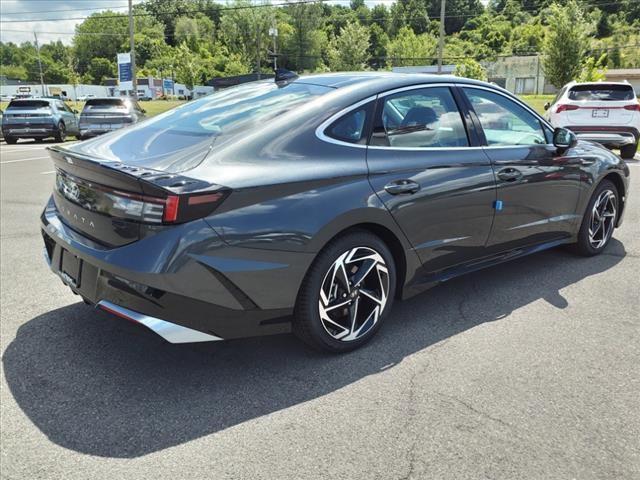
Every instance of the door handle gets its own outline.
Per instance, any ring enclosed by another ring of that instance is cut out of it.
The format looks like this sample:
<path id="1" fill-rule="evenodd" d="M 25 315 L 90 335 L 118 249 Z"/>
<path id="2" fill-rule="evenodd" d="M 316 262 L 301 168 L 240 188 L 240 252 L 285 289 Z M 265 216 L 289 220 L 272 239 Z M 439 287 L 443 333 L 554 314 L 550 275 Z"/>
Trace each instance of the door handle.
<path id="1" fill-rule="evenodd" d="M 513 168 L 509 167 L 503 169 L 499 171 L 497 175 L 501 180 L 509 182 L 513 182 L 519 179 L 523 176 L 522 172 L 520 170 Z"/>
<path id="2" fill-rule="evenodd" d="M 391 182 L 384 187 L 385 191 L 391 195 L 410 194 L 414 194 L 420 190 L 420 185 L 412 180 L 404 179 L 402 180 L 398 180 Z"/>

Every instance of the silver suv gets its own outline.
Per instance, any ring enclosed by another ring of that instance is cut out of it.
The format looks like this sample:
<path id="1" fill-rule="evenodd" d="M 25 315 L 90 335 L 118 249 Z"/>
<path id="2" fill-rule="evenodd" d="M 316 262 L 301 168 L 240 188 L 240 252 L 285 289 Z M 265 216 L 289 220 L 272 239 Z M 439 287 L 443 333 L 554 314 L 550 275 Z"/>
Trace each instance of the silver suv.
<path id="1" fill-rule="evenodd" d="M 39 141 L 53 136 L 57 142 L 64 142 L 68 134 L 79 136 L 77 112 L 66 105 L 62 100 L 49 98 L 30 98 L 28 99 L 16 99 L 12 100 L 2 116 L 2 132 L 7 143 L 14 144 L 21 138 L 30 138 Z"/>

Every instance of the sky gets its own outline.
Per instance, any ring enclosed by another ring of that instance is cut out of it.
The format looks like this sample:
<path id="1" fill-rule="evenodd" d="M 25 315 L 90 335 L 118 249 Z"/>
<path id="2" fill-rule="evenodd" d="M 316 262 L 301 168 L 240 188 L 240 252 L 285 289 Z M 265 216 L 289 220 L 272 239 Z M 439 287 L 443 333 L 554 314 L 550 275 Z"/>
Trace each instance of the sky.
<path id="1" fill-rule="evenodd" d="M 128 0 L 0 0 L 0 41 L 19 43 L 34 40 L 34 31 L 36 32 L 40 43 L 60 40 L 66 44 L 71 44 L 75 25 L 82 22 L 77 17 L 85 17 L 99 11 L 109 9 L 119 12 L 127 13 Z M 393 3 L 394 0 L 365 0 L 369 6 L 379 3 Z M 331 0 L 330 3 L 348 4 L 350 0 Z M 44 19 L 55 19 L 52 21 L 41 21 Z M 279 0 L 272 0 L 272 3 L 279 3 Z M 485 5 L 489 0 L 481 0 Z M 135 4 L 143 0 L 134 0 Z"/>

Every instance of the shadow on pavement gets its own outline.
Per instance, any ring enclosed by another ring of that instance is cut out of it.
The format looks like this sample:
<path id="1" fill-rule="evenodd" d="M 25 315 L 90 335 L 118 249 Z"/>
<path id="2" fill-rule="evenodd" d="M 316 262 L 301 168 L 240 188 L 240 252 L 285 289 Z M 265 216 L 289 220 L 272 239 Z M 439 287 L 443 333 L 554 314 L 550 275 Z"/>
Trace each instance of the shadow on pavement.
<path id="1" fill-rule="evenodd" d="M 542 299 L 561 309 L 568 305 L 560 290 L 585 278 L 613 268 L 625 255 L 623 244 L 613 239 L 606 254 L 592 258 L 577 257 L 561 249 L 549 251 L 450 281 L 408 301 L 398 303 L 375 339 L 362 349 L 345 355 L 331 356 L 310 351 L 291 336 L 267 337 L 207 344 L 170 345 L 141 327 L 109 317 L 80 303 L 43 314 L 25 323 L 4 353 L 3 364 L 8 384 L 15 400 L 32 422 L 56 444 L 83 453 L 107 457 L 129 458 L 141 456 L 202 437 L 252 419 L 320 397 L 402 362 L 405 357 L 480 324 L 502 319 L 518 308 Z"/>

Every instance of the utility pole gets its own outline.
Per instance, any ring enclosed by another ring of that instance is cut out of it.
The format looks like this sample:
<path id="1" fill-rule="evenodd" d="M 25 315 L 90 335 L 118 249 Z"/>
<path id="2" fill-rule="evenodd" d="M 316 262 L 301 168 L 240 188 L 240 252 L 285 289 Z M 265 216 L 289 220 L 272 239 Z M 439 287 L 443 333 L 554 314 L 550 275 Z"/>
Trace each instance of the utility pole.
<path id="1" fill-rule="evenodd" d="M 36 32 L 34 31 L 35 44 L 37 53 L 37 58 L 39 67 L 39 71 L 41 83 L 41 95 L 46 97 L 45 92 L 44 80 L 43 75 L 42 66 L 38 41 Z"/>
<path id="2" fill-rule="evenodd" d="M 273 40 L 273 57 L 274 67 L 273 65 L 274 73 L 276 69 L 277 71 L 277 41 L 278 31 L 276 23 L 274 19 L 273 26 L 269 31 L 270 36 L 272 36 Z"/>
<path id="3" fill-rule="evenodd" d="M 261 78 L 261 69 L 260 48 L 260 33 L 260 28 L 259 21 L 256 27 L 256 45 L 257 49 L 256 53 L 257 73 L 257 79 L 260 80 Z"/>
<path id="4" fill-rule="evenodd" d="M 437 70 L 437 74 L 442 74 L 442 61 L 444 44 L 445 26 L 444 24 L 445 20 L 445 16 L 446 0 L 441 0 L 440 19 L 439 40 L 438 47 Z"/>
<path id="5" fill-rule="evenodd" d="M 137 100 L 137 88 L 136 65 L 135 56 L 134 33 L 134 20 L 133 15 L 132 0 L 128 0 L 129 14 L 129 29 L 130 45 L 131 67 L 132 82 L 133 94 L 133 98 Z"/>

